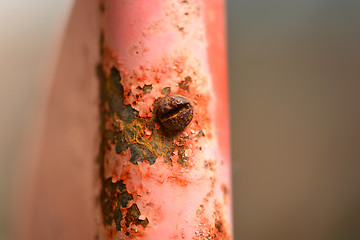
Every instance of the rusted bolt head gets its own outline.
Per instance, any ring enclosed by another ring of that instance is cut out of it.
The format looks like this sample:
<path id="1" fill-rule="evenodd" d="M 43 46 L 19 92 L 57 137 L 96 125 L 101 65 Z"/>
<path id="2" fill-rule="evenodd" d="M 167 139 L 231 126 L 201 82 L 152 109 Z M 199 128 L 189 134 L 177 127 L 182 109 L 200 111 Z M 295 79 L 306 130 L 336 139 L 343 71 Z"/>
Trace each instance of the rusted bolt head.
<path id="1" fill-rule="evenodd" d="M 183 96 L 175 94 L 173 95 L 169 95 L 163 98 L 160 103 L 157 111 L 157 115 L 159 120 L 163 126 L 170 130 L 174 131 L 178 131 L 184 129 L 191 121 L 193 117 L 193 108 L 189 100 Z"/>

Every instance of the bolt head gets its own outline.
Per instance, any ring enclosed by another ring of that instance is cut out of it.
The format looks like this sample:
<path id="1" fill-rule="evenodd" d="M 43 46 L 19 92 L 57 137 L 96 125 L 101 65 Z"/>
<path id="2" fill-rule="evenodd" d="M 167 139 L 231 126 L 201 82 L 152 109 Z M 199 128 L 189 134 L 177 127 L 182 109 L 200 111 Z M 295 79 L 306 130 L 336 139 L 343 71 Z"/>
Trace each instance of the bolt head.
<path id="1" fill-rule="evenodd" d="M 159 106 L 157 110 L 157 115 L 160 122 L 163 126 L 169 130 L 174 131 L 178 131 L 184 129 L 191 121 L 193 117 L 193 107 L 188 99 L 181 95 L 176 94 L 172 95 L 169 95 L 163 98 L 160 102 Z"/>

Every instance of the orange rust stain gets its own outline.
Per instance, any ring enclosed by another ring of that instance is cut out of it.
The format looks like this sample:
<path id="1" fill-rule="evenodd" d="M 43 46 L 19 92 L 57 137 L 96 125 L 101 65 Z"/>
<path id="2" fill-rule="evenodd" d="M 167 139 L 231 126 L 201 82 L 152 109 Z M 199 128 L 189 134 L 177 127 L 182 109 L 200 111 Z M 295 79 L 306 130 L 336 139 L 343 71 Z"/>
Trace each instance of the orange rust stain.
<path id="1" fill-rule="evenodd" d="M 223 183 L 221 186 L 221 187 L 223 194 L 223 200 L 226 205 L 227 203 L 228 205 L 230 196 L 229 189 L 226 184 Z"/>
<path id="2" fill-rule="evenodd" d="M 229 234 L 225 225 L 228 222 L 224 219 L 223 210 L 223 205 L 220 204 L 216 201 L 214 201 L 214 211 L 211 220 L 206 218 L 201 215 L 205 212 L 203 204 L 201 205 L 197 213 L 198 217 L 201 219 L 199 225 L 199 230 L 195 231 L 195 236 L 192 238 L 195 240 L 216 239 L 223 240 L 230 240 L 231 238 L 230 234 Z"/>

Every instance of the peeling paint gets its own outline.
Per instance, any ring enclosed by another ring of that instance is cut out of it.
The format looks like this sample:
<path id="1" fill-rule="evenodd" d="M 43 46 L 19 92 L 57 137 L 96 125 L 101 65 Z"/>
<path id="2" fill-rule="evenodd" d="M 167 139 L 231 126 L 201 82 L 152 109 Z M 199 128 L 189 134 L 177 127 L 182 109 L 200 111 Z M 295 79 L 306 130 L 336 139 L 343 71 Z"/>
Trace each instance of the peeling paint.
<path id="1" fill-rule="evenodd" d="M 189 88 L 191 81 L 192 83 L 191 77 L 188 76 L 184 78 L 186 79 L 184 80 L 179 83 L 179 87 L 184 90 L 188 92 L 190 92 Z"/>
<path id="2" fill-rule="evenodd" d="M 166 87 L 162 89 L 161 92 L 162 94 L 167 95 L 171 93 L 171 88 L 170 87 Z"/>
<path id="3" fill-rule="evenodd" d="M 101 202 L 104 221 L 104 225 L 111 225 L 114 221 L 116 225 L 116 228 L 119 232 L 121 229 L 121 221 L 123 218 L 121 208 L 126 208 L 129 202 L 129 201 L 133 200 L 133 196 L 127 192 L 126 187 L 122 180 L 115 183 L 111 182 L 111 178 L 109 178 L 103 182 L 103 188 L 101 194 Z"/>
<path id="4" fill-rule="evenodd" d="M 137 205 L 135 204 L 132 205 L 132 206 L 127 209 L 127 212 L 125 218 L 125 225 L 128 227 L 132 224 L 136 225 L 140 225 L 144 227 L 146 227 L 149 223 L 148 219 L 146 218 L 142 220 L 143 219 L 139 219 L 139 218 L 141 214 Z"/>

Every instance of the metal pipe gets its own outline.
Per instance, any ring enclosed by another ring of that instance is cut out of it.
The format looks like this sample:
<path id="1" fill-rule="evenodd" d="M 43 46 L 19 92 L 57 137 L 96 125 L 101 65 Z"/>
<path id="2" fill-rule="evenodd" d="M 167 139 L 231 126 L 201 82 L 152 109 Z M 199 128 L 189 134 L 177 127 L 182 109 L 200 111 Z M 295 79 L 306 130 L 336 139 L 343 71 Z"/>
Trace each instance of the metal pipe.
<path id="1" fill-rule="evenodd" d="M 101 108 L 101 141 L 98 159 L 101 182 L 100 204 L 101 220 L 99 224 L 99 239 L 232 239 L 231 215 L 229 132 L 224 18 L 224 4 L 222 0 L 173 0 L 169 1 L 151 0 L 139 0 L 127 1 L 103 0 L 100 5 L 101 24 L 100 47 L 101 60 L 97 68 L 100 86 Z"/>

